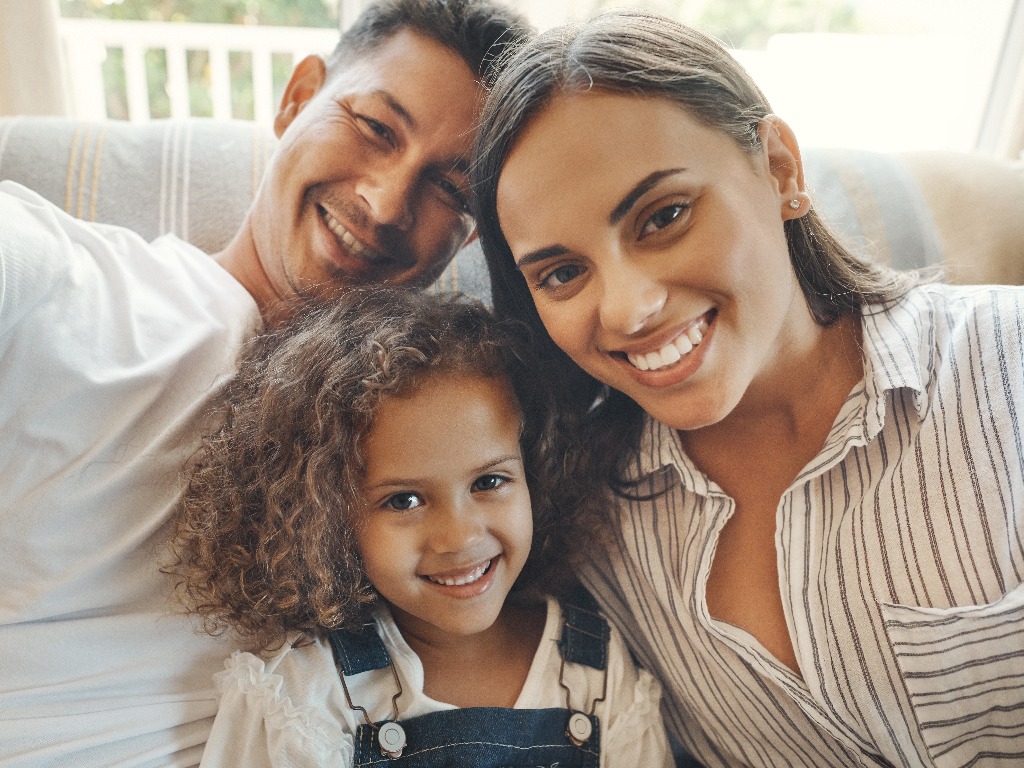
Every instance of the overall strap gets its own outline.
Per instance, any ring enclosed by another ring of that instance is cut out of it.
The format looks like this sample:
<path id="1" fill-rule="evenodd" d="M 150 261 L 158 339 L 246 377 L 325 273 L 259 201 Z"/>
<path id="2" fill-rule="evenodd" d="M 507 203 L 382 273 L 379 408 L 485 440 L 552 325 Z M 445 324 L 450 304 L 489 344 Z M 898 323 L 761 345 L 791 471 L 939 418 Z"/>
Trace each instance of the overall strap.
<path id="1" fill-rule="evenodd" d="M 582 585 L 578 585 L 561 603 L 564 617 L 562 635 L 558 646 L 564 660 L 573 663 L 582 664 L 598 670 L 605 670 L 607 666 L 610 631 L 607 621 L 601 616 L 595 599 Z"/>
<path id="2" fill-rule="evenodd" d="M 391 665 L 391 658 L 383 642 L 377 632 L 376 625 L 372 622 L 365 625 L 357 632 L 343 629 L 334 630 L 329 636 L 329 641 L 336 660 L 344 675 L 353 675 L 368 671 L 385 668 Z"/>

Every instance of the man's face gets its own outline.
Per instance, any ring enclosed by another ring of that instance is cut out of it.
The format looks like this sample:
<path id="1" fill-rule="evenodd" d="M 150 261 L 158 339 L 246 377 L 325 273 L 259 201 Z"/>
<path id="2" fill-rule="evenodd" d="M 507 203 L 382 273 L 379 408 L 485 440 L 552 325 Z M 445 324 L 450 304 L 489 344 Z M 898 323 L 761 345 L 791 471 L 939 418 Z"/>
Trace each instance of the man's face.
<path id="1" fill-rule="evenodd" d="M 281 140 L 264 178 L 249 218 L 257 264 L 247 284 L 262 307 L 278 299 L 329 297 L 342 287 L 377 282 L 430 284 L 474 231 L 468 211 L 468 164 L 483 93 L 470 68 L 456 53 L 427 37 L 405 30 L 325 75 L 322 60 L 312 56 L 299 64 L 285 93 L 275 127 Z"/>

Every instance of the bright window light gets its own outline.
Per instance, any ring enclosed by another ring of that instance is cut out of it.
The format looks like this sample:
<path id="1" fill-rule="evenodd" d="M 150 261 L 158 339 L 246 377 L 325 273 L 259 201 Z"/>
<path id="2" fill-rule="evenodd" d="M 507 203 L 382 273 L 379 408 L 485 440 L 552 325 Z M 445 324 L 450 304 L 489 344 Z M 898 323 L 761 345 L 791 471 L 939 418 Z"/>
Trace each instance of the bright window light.
<path id="1" fill-rule="evenodd" d="M 635 3 L 592 0 L 530 0 L 517 4 L 542 29 L 613 7 L 640 6 L 683 21 L 715 35 L 732 49 L 769 97 L 775 111 L 791 124 L 803 144 L 810 146 L 847 146 L 888 151 L 930 149 L 969 150 L 975 148 L 1014 0 L 711 0 L 649 0 Z"/>

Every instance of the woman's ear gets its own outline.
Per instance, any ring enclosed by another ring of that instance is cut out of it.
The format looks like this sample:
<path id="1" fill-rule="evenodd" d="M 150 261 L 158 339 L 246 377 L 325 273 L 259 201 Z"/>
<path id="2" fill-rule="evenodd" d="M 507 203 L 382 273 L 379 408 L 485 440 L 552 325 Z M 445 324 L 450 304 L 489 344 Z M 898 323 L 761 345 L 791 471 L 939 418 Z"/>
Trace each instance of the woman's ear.
<path id="1" fill-rule="evenodd" d="M 274 120 L 275 135 L 280 138 L 306 104 L 320 89 L 326 80 L 326 64 L 320 56 L 312 55 L 306 57 L 296 66 L 284 91 L 279 109 Z"/>
<path id="2" fill-rule="evenodd" d="M 781 207 L 784 219 L 798 218 L 806 213 L 809 207 L 809 199 L 805 191 L 804 173 L 799 146 L 794 133 L 785 121 L 773 114 L 768 114 L 761 122 L 758 128 L 758 134 L 768 162 L 768 168 L 780 197 Z"/>

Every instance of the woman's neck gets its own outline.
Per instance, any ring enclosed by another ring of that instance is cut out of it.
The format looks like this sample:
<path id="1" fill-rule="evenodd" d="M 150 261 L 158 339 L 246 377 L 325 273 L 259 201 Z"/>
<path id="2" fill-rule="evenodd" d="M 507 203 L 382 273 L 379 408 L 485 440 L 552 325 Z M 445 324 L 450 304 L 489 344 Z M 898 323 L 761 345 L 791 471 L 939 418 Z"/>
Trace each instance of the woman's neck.
<path id="1" fill-rule="evenodd" d="M 794 477 L 820 450 L 850 392 L 863 376 L 860 323 L 858 317 L 845 317 L 828 327 L 818 326 L 813 338 L 779 351 L 777 365 L 758 381 L 752 383 L 739 405 L 722 421 L 704 428 L 680 433 L 688 454 L 702 470 L 728 492 L 728 477 L 735 472 L 768 471 L 783 481 L 787 475 Z"/>
<path id="2" fill-rule="evenodd" d="M 395 615 L 395 621 L 405 640 L 420 659 L 424 670 L 424 694 L 433 699 L 461 707 L 513 707 L 522 691 L 543 633 L 546 617 L 546 605 L 542 603 L 514 604 L 507 600 L 497 620 L 487 630 L 471 635 L 458 635 L 437 631 L 421 625 L 411 625 Z"/>

